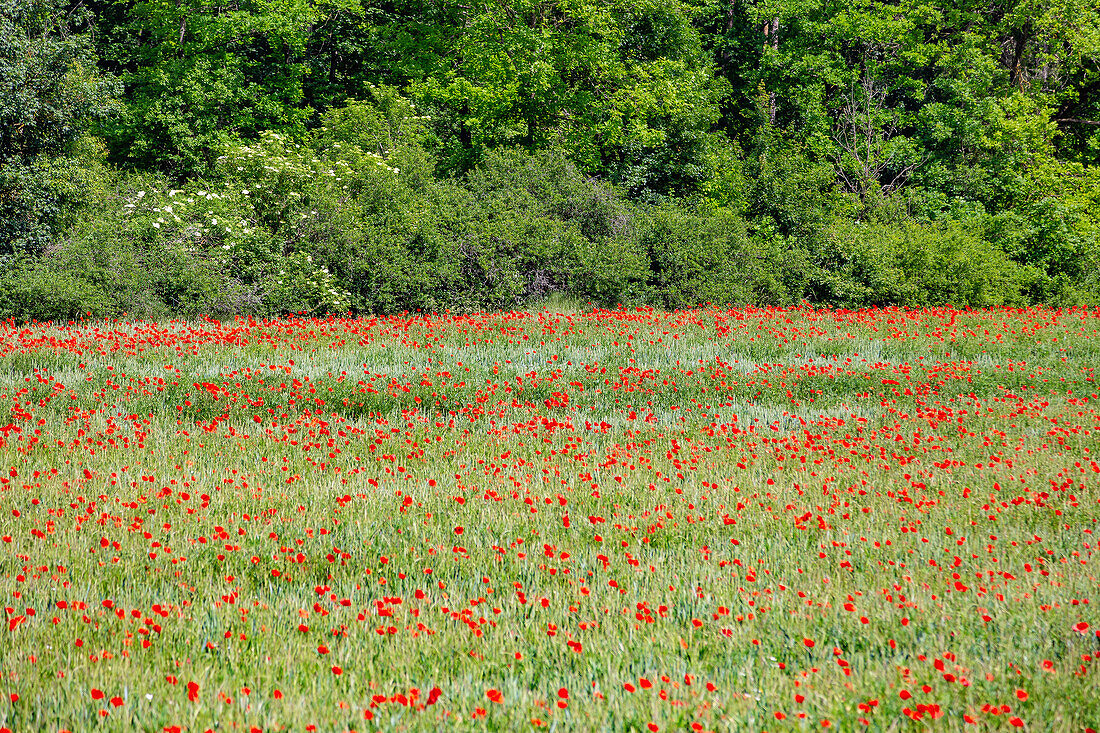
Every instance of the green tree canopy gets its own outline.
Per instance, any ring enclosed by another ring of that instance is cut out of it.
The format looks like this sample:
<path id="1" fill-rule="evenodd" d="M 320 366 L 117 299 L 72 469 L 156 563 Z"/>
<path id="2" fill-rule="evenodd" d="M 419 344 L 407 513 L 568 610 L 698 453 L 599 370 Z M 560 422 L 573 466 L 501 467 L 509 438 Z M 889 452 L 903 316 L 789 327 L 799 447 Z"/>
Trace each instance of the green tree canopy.
<path id="1" fill-rule="evenodd" d="M 57 231 L 63 220 L 64 203 L 73 174 L 65 171 L 78 140 L 92 123 L 104 118 L 115 109 L 116 83 L 99 72 L 86 27 L 90 19 L 87 13 L 55 0 L 1 0 L 0 5 L 0 254 L 7 255 L 23 251 L 41 249 Z"/>

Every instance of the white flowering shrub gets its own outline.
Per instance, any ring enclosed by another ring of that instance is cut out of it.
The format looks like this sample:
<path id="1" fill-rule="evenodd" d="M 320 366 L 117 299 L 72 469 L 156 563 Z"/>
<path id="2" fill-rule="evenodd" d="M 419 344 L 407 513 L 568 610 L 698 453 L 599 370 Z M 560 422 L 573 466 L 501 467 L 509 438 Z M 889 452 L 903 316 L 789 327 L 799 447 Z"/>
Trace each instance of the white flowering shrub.
<path id="1" fill-rule="evenodd" d="M 257 295 L 261 309 L 270 313 L 307 312 L 344 312 L 357 306 L 343 280 L 348 274 L 347 257 L 329 250 L 335 231 L 360 217 L 363 192 L 371 199 L 392 188 L 400 170 L 387 162 L 384 156 L 327 134 L 307 146 L 274 132 L 264 132 L 255 141 L 232 143 L 218 159 L 217 182 L 194 182 L 178 188 L 151 187 L 133 192 L 122 205 L 122 217 L 134 237 L 153 247 L 176 248 L 208 262 Z"/>
<path id="2" fill-rule="evenodd" d="M 149 250 L 175 254 L 169 261 L 180 264 L 180 255 L 202 261 L 211 269 L 224 273 L 227 283 L 242 291 L 236 299 L 242 310 L 256 310 L 274 314 L 296 312 L 341 312 L 350 309 L 350 297 L 323 264 L 315 265 L 308 252 L 294 252 L 292 239 L 302 215 L 292 206 L 287 206 L 274 217 L 264 217 L 272 212 L 273 189 L 294 174 L 285 171 L 266 182 L 252 180 L 250 189 L 243 187 L 239 178 L 214 185 L 196 184 L 180 189 L 148 189 L 134 192 L 123 205 L 123 220 L 136 239 L 143 241 Z M 169 292 L 164 298 L 174 311 L 189 299 L 187 293 Z M 178 290 L 177 283 L 168 282 L 163 289 Z M 309 177 L 298 180 L 303 185 L 308 185 Z M 292 201 L 304 196 L 287 196 Z"/>
<path id="3" fill-rule="evenodd" d="M 256 208 L 250 197 L 251 192 L 228 182 L 211 185 L 200 182 L 180 188 L 153 186 L 132 192 L 122 205 L 120 228 L 149 251 L 171 251 L 206 262 L 212 267 L 247 286 L 254 284 L 266 275 L 278 255 L 278 247 L 271 232 L 257 222 Z"/>
<path id="4" fill-rule="evenodd" d="M 214 216 L 219 224 L 241 220 L 235 203 L 229 206 L 219 198 L 197 197 L 198 186 L 176 191 L 166 181 L 146 174 L 124 173 L 102 165 L 95 177 L 74 177 L 72 185 L 81 189 L 82 203 L 79 216 L 73 216 L 62 235 L 55 238 L 35 256 L 12 261 L 0 274 L 0 313 L 22 320 L 64 320 L 85 316 L 104 317 L 159 318 L 174 315 L 210 314 L 216 316 L 258 311 L 259 301 L 253 290 L 231 274 L 224 257 L 211 257 L 207 250 L 226 241 L 224 228 L 211 224 Z"/>
<path id="5" fill-rule="evenodd" d="M 257 142 L 234 144 L 219 160 L 219 172 L 227 181 L 227 187 L 240 190 L 247 199 L 255 224 L 273 233 L 285 235 L 303 219 L 316 215 L 318 206 L 323 209 L 353 194 L 352 185 L 364 176 L 382 172 L 392 175 L 395 171 L 377 154 L 363 153 L 337 143 L 334 148 L 320 151 L 292 141 L 277 132 L 263 132 Z M 346 152 L 352 153 L 350 161 L 340 157 Z"/>
<path id="6" fill-rule="evenodd" d="M 299 252 L 284 258 L 280 269 L 266 288 L 265 300 L 270 308 L 279 313 L 307 313 L 311 315 L 333 312 L 348 312 L 352 306 L 352 295 L 340 286 L 326 267 L 314 265 L 312 256 Z"/>

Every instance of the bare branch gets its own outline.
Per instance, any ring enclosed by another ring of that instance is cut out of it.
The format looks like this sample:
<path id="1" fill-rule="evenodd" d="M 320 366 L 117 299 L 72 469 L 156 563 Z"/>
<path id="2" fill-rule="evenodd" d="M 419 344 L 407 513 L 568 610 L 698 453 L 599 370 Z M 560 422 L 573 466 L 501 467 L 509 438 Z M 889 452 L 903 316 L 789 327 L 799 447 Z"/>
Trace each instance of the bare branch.
<path id="1" fill-rule="evenodd" d="M 1078 124 L 1094 126 L 1100 126 L 1100 121 L 1087 120 L 1078 118 L 1058 118 L 1053 120 L 1055 123 L 1062 124 Z"/>
<path id="2" fill-rule="evenodd" d="M 886 107 L 887 90 L 870 77 L 864 77 L 859 86 L 851 89 L 843 106 L 838 110 L 832 137 L 838 148 L 833 157 L 834 168 L 839 180 L 848 192 L 858 194 L 863 200 L 877 187 L 882 193 L 887 194 L 903 186 L 912 174 L 927 158 L 905 164 L 898 158 L 899 152 L 890 142 L 897 135 L 897 116 Z M 900 165 L 900 169 L 884 185 L 882 177 Z"/>

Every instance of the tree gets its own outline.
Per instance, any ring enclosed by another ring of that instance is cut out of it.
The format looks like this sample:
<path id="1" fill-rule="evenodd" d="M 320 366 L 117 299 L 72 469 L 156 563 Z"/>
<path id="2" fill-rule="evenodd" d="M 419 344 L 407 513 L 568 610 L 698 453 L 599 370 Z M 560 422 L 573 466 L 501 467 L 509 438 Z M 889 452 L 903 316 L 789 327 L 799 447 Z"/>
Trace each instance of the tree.
<path id="1" fill-rule="evenodd" d="M 128 0 L 117 5 L 96 3 L 100 16 L 100 46 L 106 67 L 118 74 L 127 87 L 124 111 L 109 133 L 114 159 L 136 166 L 162 169 L 181 179 L 210 172 L 218 151 L 234 137 L 251 137 L 266 129 L 301 136 L 313 111 L 304 104 L 304 85 L 311 68 L 307 54 L 313 31 L 335 12 L 355 12 L 359 5 L 355 1 L 330 3 L 298 0 L 276 3 L 252 0 L 213 5 L 202 0 Z"/>
<path id="2" fill-rule="evenodd" d="M 851 89 L 842 106 L 836 111 L 833 132 L 834 149 L 832 155 L 835 170 L 844 191 L 858 196 L 865 209 L 872 208 L 882 197 L 887 196 L 905 184 L 913 172 L 923 161 L 916 152 L 911 139 L 898 134 L 898 110 L 887 110 L 885 104 L 887 93 L 873 78 L 864 78 L 859 86 Z"/>
<path id="3" fill-rule="evenodd" d="M 706 176 L 706 138 L 717 116 L 724 85 L 716 82 L 692 21 L 692 7 L 681 2 L 564 2 L 560 0 L 510 0 L 457 5 L 410 1 L 392 9 L 385 23 L 390 44 L 375 52 L 386 58 L 406 57 L 396 66 L 409 81 L 409 91 L 432 117 L 440 142 L 441 167 L 450 171 L 468 171 L 487 149 L 516 144 L 529 150 L 553 147 L 565 148 L 583 171 L 624 183 L 637 195 L 661 195 L 692 188 Z"/>
<path id="4" fill-rule="evenodd" d="M 0 0 L 0 255 L 9 256 L 23 252 L 36 252 L 44 248 L 63 225 L 69 200 L 80 195 L 71 186 L 73 158 L 78 140 L 93 122 L 103 119 L 115 109 L 114 97 L 118 90 L 114 80 L 98 72 L 87 33 L 88 16 L 78 7 L 70 7 L 56 0 Z"/>

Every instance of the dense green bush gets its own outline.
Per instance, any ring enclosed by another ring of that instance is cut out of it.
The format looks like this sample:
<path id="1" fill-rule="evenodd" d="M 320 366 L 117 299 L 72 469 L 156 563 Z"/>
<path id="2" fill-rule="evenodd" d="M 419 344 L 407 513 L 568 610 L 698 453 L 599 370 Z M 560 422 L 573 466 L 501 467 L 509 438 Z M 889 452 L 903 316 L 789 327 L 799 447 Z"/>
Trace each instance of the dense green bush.
<path id="1" fill-rule="evenodd" d="M 38 263 L 19 261 L 8 261 L 0 272 L 0 309 L 6 318 L 14 318 L 17 322 L 36 321 L 64 321 L 87 316 L 100 317 L 116 315 L 106 289 L 81 274 L 53 266 L 47 262 Z"/>
<path id="2" fill-rule="evenodd" d="M 327 112 L 315 133 L 298 140 L 271 131 L 224 147 L 211 178 L 180 183 L 146 174 L 120 172 L 105 164 L 103 149 L 90 138 L 69 147 L 71 156 L 47 162 L 56 169 L 57 217 L 39 219 L 62 233 L 45 236 L 39 252 L 15 248 L 0 272 L 0 314 L 22 320 L 68 319 L 87 315 L 144 317 L 210 315 L 503 309 L 556 297 L 602 305 L 650 303 L 670 308 L 748 303 L 785 304 L 805 299 L 844 307 L 1019 304 L 1037 301 L 1072 304 L 1095 296 L 1099 260 L 1096 177 L 1079 170 L 1077 188 L 1057 188 L 993 217 L 980 212 L 917 222 L 896 199 L 871 202 L 829 190 L 824 168 L 800 147 L 776 140 L 747 175 L 728 159 L 728 180 L 706 197 L 649 204 L 629 201 L 622 189 L 581 172 L 564 151 L 499 148 L 483 155 L 478 166 L 461 178 L 438 177 L 426 127 L 413 106 L 392 89 L 380 88 Z"/>
<path id="3" fill-rule="evenodd" d="M 827 233 L 817 259 L 818 273 L 811 285 L 811 294 L 815 300 L 850 308 L 894 304 L 911 307 L 951 304 L 962 306 L 1017 305 L 1027 302 L 1026 292 L 1040 274 L 1030 267 L 1014 263 L 998 246 L 983 239 L 979 223 L 955 222 L 924 224 L 910 221 L 899 224 L 875 222 L 865 224 L 841 221 L 833 224 Z"/>
<path id="4" fill-rule="evenodd" d="M 646 288 L 651 299 L 668 308 L 690 307 L 703 303 L 725 304 L 742 303 L 778 304 L 787 302 L 790 298 L 780 275 L 784 266 L 778 253 L 763 240 L 748 238 L 745 221 L 727 209 L 716 209 L 705 213 L 671 205 L 663 205 L 650 211 L 640 241 L 648 256 L 651 272 Z"/>
<path id="5" fill-rule="evenodd" d="M 387 116 L 368 104 L 355 102 L 331 113 L 323 130 L 305 143 L 268 133 L 252 143 L 228 146 L 219 160 L 217 178 L 174 186 L 167 180 L 141 175 L 120 175 L 103 166 L 86 165 L 83 209 L 97 214 L 75 219 L 40 255 L 11 258 L 2 273 L 2 313 L 21 319 L 66 319 L 84 315 L 145 317 L 211 315 L 500 309 L 526 305 L 552 297 L 603 305 L 649 303 L 675 309 L 703 304 L 788 304 L 804 298 L 843 307 L 1020 304 L 1040 299 L 1061 304 L 1087 299 L 1097 250 L 1087 203 L 1077 198 L 1072 238 L 1082 258 L 1074 280 L 1042 264 L 1016 261 L 1005 250 L 1022 236 L 1016 220 L 1006 216 L 918 222 L 882 208 L 867 222 L 807 217 L 795 226 L 764 218 L 747 219 L 735 208 L 708 201 L 632 204 L 617 187 L 582 174 L 562 152 L 501 149 L 488 153 L 477 168 L 462 179 L 438 178 L 415 125 L 401 129 L 412 108 Z M 400 107 L 391 97 L 382 99 L 389 109 Z"/>
<path id="6" fill-rule="evenodd" d="M 454 307 L 453 293 L 462 291 L 454 242 L 447 237 L 450 229 L 444 225 L 453 210 L 461 208 L 455 198 L 457 191 L 443 183 L 416 190 L 409 183 L 417 176 L 406 167 L 398 174 L 386 175 L 367 183 L 358 197 L 321 202 L 297 226 L 287 241 L 300 252 L 307 252 L 318 265 L 327 269 L 348 292 L 352 308 L 358 311 L 389 313 L 405 310 L 430 310 Z"/>
<path id="7" fill-rule="evenodd" d="M 351 294 L 355 309 L 376 312 L 442 309 L 471 310 L 513 307 L 558 292 L 605 304 L 643 299 L 648 269 L 634 229 L 635 210 L 613 187 L 581 175 L 565 157 L 551 152 L 529 155 L 513 148 L 491 152 L 467 180 L 433 178 L 430 158 L 417 143 L 393 148 L 384 165 L 346 166 L 347 189 L 323 194 L 313 184 L 309 214 L 287 228 L 286 241 L 324 265 Z M 362 149 L 337 140 L 340 152 Z"/>
<path id="8" fill-rule="evenodd" d="M 23 320 L 65 320 L 87 316 L 104 317 L 160 318 L 175 315 L 196 316 L 202 314 L 225 316 L 249 311 L 247 296 L 207 262 L 170 247 L 159 247 L 153 251 L 142 251 L 127 242 L 87 239 L 66 241 L 37 259 L 22 258 L 8 263 L 0 274 L 3 296 L 0 306 L 8 316 Z"/>
<path id="9" fill-rule="evenodd" d="M 243 227 L 223 227 L 240 208 L 228 195 L 211 193 L 199 187 L 172 190 L 167 182 L 145 175 L 123 175 L 100 163 L 84 161 L 67 184 L 81 189 L 79 203 L 66 209 L 71 223 L 37 255 L 21 254 L 8 260 L 2 270 L 5 298 L 0 305 L 8 318 L 47 320 L 87 316 L 119 317 L 124 314 L 142 318 L 206 314 L 225 316 L 259 310 L 260 298 L 240 279 L 240 271 L 225 243 L 248 239 Z"/>
<path id="10" fill-rule="evenodd" d="M 604 305 L 644 299 L 644 284 L 649 275 L 645 253 L 637 239 L 637 211 L 618 190 L 605 182 L 582 175 L 562 151 L 550 150 L 529 155 L 518 149 L 493 150 L 470 176 L 467 184 L 477 203 L 477 236 L 482 248 L 495 254 L 494 261 L 505 264 L 515 290 L 515 303 L 541 297 L 551 292 L 569 293 Z"/>

